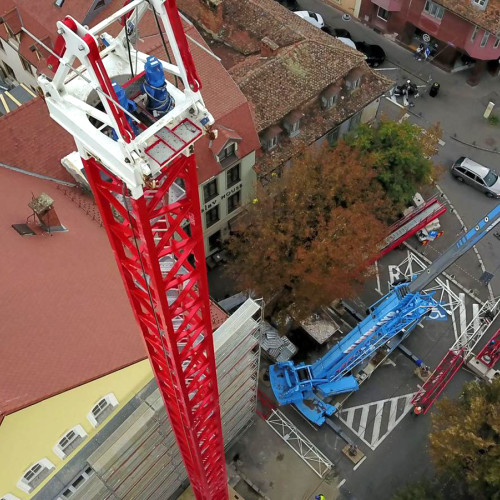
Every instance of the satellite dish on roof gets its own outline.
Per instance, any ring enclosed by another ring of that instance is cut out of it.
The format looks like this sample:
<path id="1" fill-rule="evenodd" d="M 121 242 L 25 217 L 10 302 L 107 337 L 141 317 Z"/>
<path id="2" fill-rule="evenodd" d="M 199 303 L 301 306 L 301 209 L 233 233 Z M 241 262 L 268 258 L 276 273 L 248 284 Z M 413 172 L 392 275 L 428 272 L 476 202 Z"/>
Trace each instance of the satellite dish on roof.
<path id="1" fill-rule="evenodd" d="M 430 35 L 429 35 L 425 33 L 422 37 L 423 41 L 427 43 L 428 42 L 429 42 L 431 38 Z"/>
<path id="2" fill-rule="evenodd" d="M 347 14 L 343 14 L 342 16 L 342 20 L 346 21 L 350 21 L 351 20 L 351 16 L 350 15 L 346 13 Z"/>

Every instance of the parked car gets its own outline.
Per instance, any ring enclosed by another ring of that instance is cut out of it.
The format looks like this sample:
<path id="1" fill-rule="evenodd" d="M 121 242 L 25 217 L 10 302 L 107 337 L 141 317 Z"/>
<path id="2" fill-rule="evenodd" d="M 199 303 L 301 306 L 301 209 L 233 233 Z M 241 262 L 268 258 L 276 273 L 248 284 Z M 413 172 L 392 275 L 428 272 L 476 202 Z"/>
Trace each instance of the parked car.
<path id="1" fill-rule="evenodd" d="M 377 67 L 385 61 L 386 55 L 384 51 L 380 46 L 376 45 L 367 44 L 366 42 L 355 42 L 356 49 L 366 55 L 366 60 L 368 65 L 372 67 Z"/>
<path id="2" fill-rule="evenodd" d="M 337 37 L 337 40 L 341 41 L 344 44 L 354 49 L 356 49 L 355 41 L 354 43 L 351 39 L 342 37 Z"/>
<path id="3" fill-rule="evenodd" d="M 294 13 L 314 26 L 320 29 L 324 27 L 324 22 L 322 17 L 320 14 L 309 11 L 295 11 Z"/>
<path id="4" fill-rule="evenodd" d="M 451 168 L 451 173 L 459 182 L 463 182 L 483 192 L 488 196 L 492 198 L 500 198 L 500 180 L 498 174 L 492 170 L 466 157 L 462 156 L 455 161 Z"/>
<path id="5" fill-rule="evenodd" d="M 332 28 L 328 26 L 323 26 L 322 30 L 332 36 L 336 37 L 340 37 L 350 39 L 352 39 L 351 35 L 348 31 L 344 29 Z"/>

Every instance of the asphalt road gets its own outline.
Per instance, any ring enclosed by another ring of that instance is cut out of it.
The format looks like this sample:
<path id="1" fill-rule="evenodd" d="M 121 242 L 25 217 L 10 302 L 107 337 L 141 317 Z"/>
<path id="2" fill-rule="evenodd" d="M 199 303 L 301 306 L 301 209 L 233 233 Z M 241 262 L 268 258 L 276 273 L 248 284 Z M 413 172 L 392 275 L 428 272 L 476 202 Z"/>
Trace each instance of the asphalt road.
<path id="1" fill-rule="evenodd" d="M 395 352 L 391 357 L 394 364 L 381 367 L 344 405 L 350 410 L 341 415 L 351 436 L 358 439 L 359 447 L 366 455 L 366 459 L 356 470 L 341 453 L 344 442 L 328 428 L 324 427 L 315 431 L 291 408 L 284 409 L 291 420 L 328 456 L 336 463 L 340 477 L 345 480 L 340 490 L 342 498 L 362 500 L 389 500 L 395 491 L 409 483 L 433 474 L 428 454 L 428 434 L 431 426 L 430 413 L 422 417 L 404 416 L 405 396 L 415 391 L 418 381 L 413 373 L 415 365 L 400 353 Z M 434 161 L 448 168 L 459 156 L 467 156 L 494 169 L 500 162 L 500 157 L 497 150 L 498 130 L 491 127 L 481 116 L 488 101 L 495 98 L 499 80 L 486 75 L 476 88 L 468 87 L 465 73 L 448 74 L 429 63 L 416 61 L 412 53 L 354 20 L 346 22 L 342 20 L 342 12 L 318 0 L 298 0 L 302 9 L 319 12 L 329 27 L 348 29 L 353 39 L 381 45 L 387 54 L 387 60 L 379 70 L 398 83 L 410 78 L 421 86 L 422 95 L 410 111 L 410 120 L 423 127 L 439 121 L 442 126 L 444 143 Z M 472 226 L 498 203 L 464 185 L 457 183 L 446 170 L 438 182 L 454 208 L 443 219 L 446 235 L 424 252 L 432 261 L 453 242 L 462 230 L 462 221 L 468 227 Z M 455 340 L 450 324 L 434 322 L 426 325 L 424 329 L 417 328 L 405 344 L 430 366 L 434 368 Z M 483 300 L 489 295 L 479 280 L 482 272 L 474 252 L 468 252 L 451 271 L 467 289 L 474 290 Z M 494 295 L 500 295 L 500 241 L 488 234 L 477 246 L 487 270 L 495 275 L 491 283 Z M 455 399 L 459 394 L 463 383 L 474 379 L 470 372 L 461 369 L 442 395 Z M 441 89 L 437 99 L 427 96 L 425 83 L 430 78 L 441 83 Z M 372 282 L 361 296 L 369 305 L 377 296 Z M 393 252 L 380 265 L 387 267 L 403 257 Z M 377 419 L 374 408 L 380 408 L 379 429 L 373 430 L 373 424 Z M 369 446 L 375 435 L 380 443 L 373 449 Z M 392 424 L 394 428 L 384 438 L 383 435 Z M 495 323 L 490 331 L 500 326 Z M 399 414 L 401 418 L 394 426 Z"/>

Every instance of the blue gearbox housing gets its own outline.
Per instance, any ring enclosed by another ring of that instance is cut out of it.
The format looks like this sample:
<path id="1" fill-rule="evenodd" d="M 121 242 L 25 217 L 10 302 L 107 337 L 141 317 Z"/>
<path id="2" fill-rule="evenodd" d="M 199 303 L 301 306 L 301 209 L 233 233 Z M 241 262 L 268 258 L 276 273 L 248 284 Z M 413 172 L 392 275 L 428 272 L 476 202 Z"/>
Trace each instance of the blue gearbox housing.
<path id="1" fill-rule="evenodd" d="M 162 65 L 159 59 L 153 56 L 148 56 L 145 66 L 145 81 L 142 86 L 143 91 L 147 96 L 147 100 L 146 109 L 152 113 L 154 117 L 159 117 L 167 113 L 174 108 L 175 102 L 173 98 L 167 90 L 166 81 Z"/>

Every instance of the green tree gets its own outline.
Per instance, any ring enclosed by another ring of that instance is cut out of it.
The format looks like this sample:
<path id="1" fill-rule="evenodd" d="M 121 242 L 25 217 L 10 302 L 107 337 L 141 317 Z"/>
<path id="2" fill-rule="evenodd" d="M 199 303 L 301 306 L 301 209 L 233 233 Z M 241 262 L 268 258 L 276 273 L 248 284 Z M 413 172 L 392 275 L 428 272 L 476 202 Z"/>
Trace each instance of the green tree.
<path id="1" fill-rule="evenodd" d="M 252 289 L 267 299 L 278 296 L 278 309 L 285 310 L 292 305 L 295 319 L 304 319 L 319 306 L 329 304 L 334 298 L 353 296 L 357 284 L 365 282 L 367 261 L 377 254 L 377 246 L 387 232 L 387 226 L 380 220 L 387 211 L 387 198 L 376 178 L 376 172 L 370 163 L 370 155 L 364 155 L 362 160 L 358 153 L 342 142 L 335 148 L 309 149 L 297 158 L 282 178 L 274 177 L 266 187 L 258 187 L 256 198 L 248 210 L 248 223 L 243 231 L 230 239 L 228 246 L 234 257 L 229 267 L 230 274 L 242 289 Z"/>
<path id="2" fill-rule="evenodd" d="M 372 157 L 379 181 L 395 204 L 401 206 L 408 204 L 415 193 L 422 185 L 431 183 L 437 172 L 430 158 L 436 154 L 439 140 L 442 134 L 439 124 L 430 127 L 427 131 L 407 121 L 399 123 L 383 120 L 373 125 L 364 124 L 359 127 L 354 134 L 348 138 L 348 143 L 364 154 L 368 154 Z"/>
<path id="3" fill-rule="evenodd" d="M 500 500 L 500 379 L 496 379 L 491 384 L 483 382 L 466 384 L 461 397 L 458 401 L 444 400 L 437 404 L 437 411 L 433 416 L 433 430 L 430 436 L 430 448 L 432 458 L 438 472 L 452 478 L 457 482 L 465 480 L 470 495 L 477 500 Z"/>
<path id="4" fill-rule="evenodd" d="M 418 482 L 411 484 L 397 492 L 392 498 L 392 500 L 445 500 L 444 496 L 441 492 L 439 486 L 435 481 L 423 480 Z"/>

